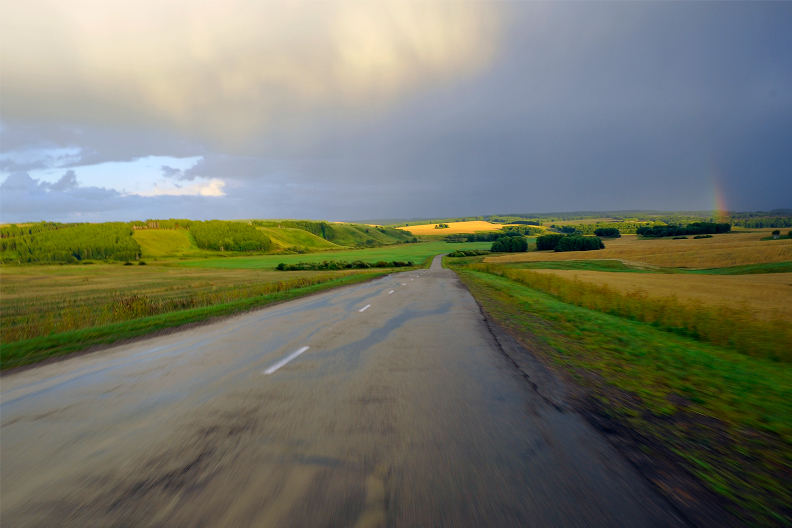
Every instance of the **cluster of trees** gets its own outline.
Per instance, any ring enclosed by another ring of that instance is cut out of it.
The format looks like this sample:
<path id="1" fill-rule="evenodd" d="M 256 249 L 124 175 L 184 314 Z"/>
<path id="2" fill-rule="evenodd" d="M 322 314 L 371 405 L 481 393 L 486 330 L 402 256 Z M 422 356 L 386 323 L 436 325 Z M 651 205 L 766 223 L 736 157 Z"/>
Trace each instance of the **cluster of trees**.
<path id="1" fill-rule="evenodd" d="M 351 262 L 343 261 L 326 261 L 319 262 L 299 262 L 295 264 L 289 264 L 281 263 L 277 265 L 276 269 L 282 271 L 320 270 L 368 269 L 369 268 L 409 267 L 414 266 L 414 261 L 379 261 L 375 263 L 368 263 L 359 260 Z"/>
<path id="2" fill-rule="evenodd" d="M 210 221 L 195 221 L 191 223 L 190 230 L 199 248 L 220 251 L 266 251 L 272 248 L 272 241 L 265 233 L 246 223 L 212 220 Z"/>
<path id="3" fill-rule="evenodd" d="M 605 246 L 601 239 L 597 237 L 569 236 L 563 238 L 558 242 L 555 252 L 576 251 L 584 251 L 604 249 Z"/>
<path id="4" fill-rule="evenodd" d="M 746 228 L 777 228 L 792 227 L 792 217 L 779 217 L 777 218 L 752 218 L 741 220 L 734 220 L 734 225 Z"/>
<path id="5" fill-rule="evenodd" d="M 440 223 L 436 225 L 435 224 L 435 229 L 442 229 L 449 228 L 449 225 L 444 223 Z"/>
<path id="6" fill-rule="evenodd" d="M 619 229 L 610 227 L 603 227 L 595 230 L 594 233 L 596 236 L 601 237 L 617 238 L 621 236 Z"/>
<path id="7" fill-rule="evenodd" d="M 57 229 L 48 228 L 36 230 L 31 230 L 22 235 L 4 238 L 0 242 L 0 251 L 5 252 L 16 252 L 15 260 L 19 262 L 61 262 L 70 263 L 88 259 L 109 259 L 121 261 L 135 260 L 139 257 L 141 249 L 132 236 L 132 230 L 130 224 L 118 223 L 60 225 Z"/>
<path id="8" fill-rule="evenodd" d="M 528 243 L 525 237 L 521 236 L 503 236 L 492 243 L 491 252 L 526 252 L 528 248 Z"/>
<path id="9" fill-rule="evenodd" d="M 484 250 L 458 250 L 453 252 L 448 255 L 450 257 L 468 257 L 473 256 L 486 255 L 490 254 L 490 251 Z"/>
<path id="10" fill-rule="evenodd" d="M 730 223 L 716 223 L 694 222 L 686 226 L 680 225 L 674 225 L 647 227 L 640 228 L 636 231 L 638 235 L 645 237 L 662 237 L 725 233 L 730 232 L 732 227 Z"/>
<path id="11" fill-rule="evenodd" d="M 603 242 L 597 237 L 587 237 L 575 235 L 552 234 L 537 237 L 537 250 L 553 250 L 558 252 L 567 251 L 582 251 L 603 249 L 605 247 Z"/>

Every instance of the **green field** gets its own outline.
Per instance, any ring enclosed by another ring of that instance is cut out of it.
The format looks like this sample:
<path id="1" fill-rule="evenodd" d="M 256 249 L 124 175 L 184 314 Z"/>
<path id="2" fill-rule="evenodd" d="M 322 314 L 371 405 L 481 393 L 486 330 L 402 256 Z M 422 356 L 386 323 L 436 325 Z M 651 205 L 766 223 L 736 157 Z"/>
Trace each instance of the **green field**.
<path id="1" fill-rule="evenodd" d="M 489 242 L 455 243 L 451 244 L 444 242 L 423 242 L 425 243 L 405 244 L 377 248 L 352 250 L 324 251 L 320 253 L 281 255 L 266 255 L 246 257 L 205 259 L 180 262 L 179 265 L 197 267 L 222 268 L 274 269 L 281 262 L 288 264 L 300 262 L 311 262 L 328 260 L 351 261 L 360 260 L 371 263 L 382 260 L 387 261 L 401 260 L 406 261 L 412 260 L 418 265 L 422 264 L 425 260 L 438 254 L 450 252 L 461 249 L 489 249 L 493 243 Z"/>
<path id="2" fill-rule="evenodd" d="M 453 262 L 458 259 L 445 259 L 453 267 L 485 310 L 536 354 L 585 392 L 586 398 L 577 403 L 583 411 L 595 414 L 616 429 L 623 427 L 636 432 L 640 450 L 664 464 L 672 463 L 700 479 L 707 487 L 730 504 L 730 510 L 748 523 L 763 525 L 789 522 L 787 507 L 792 501 L 789 477 L 792 466 L 792 364 L 758 358 L 623 318 L 564 303 L 553 297 L 501 276 L 467 270 Z M 651 475 L 662 489 L 663 475 Z"/>
<path id="3" fill-rule="evenodd" d="M 266 233 L 279 248 L 283 249 L 291 247 L 300 247 L 309 251 L 320 251 L 332 249 L 340 249 L 339 245 L 328 241 L 322 238 L 304 230 L 293 228 L 280 228 L 258 227 L 258 229 Z"/>

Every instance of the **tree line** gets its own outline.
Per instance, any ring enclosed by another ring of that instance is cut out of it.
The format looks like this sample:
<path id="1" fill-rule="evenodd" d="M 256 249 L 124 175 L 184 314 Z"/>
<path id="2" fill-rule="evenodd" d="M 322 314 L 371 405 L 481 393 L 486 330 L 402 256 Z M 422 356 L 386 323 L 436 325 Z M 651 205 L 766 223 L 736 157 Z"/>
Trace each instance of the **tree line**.
<path id="1" fill-rule="evenodd" d="M 528 243 L 525 237 L 517 235 L 519 236 L 504 236 L 496 240 L 491 247 L 491 252 L 526 252 L 528 248 Z"/>
<path id="2" fill-rule="evenodd" d="M 694 235 L 715 234 L 731 232 L 731 223 L 716 223 L 694 222 L 686 226 L 682 225 L 672 225 L 648 227 L 639 228 L 636 232 L 639 236 L 657 238 L 661 237 Z"/>
<path id="3" fill-rule="evenodd" d="M 733 220 L 734 225 L 746 228 L 777 228 L 792 227 L 792 217 L 779 217 L 775 218 L 751 218 L 740 220 Z"/>

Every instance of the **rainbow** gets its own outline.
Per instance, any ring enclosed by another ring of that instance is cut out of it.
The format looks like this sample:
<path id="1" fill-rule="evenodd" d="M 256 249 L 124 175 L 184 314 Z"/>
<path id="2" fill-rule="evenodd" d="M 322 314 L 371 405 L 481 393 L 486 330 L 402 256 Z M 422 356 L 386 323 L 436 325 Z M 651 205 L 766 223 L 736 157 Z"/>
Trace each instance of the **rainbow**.
<path id="1" fill-rule="evenodd" d="M 710 179 L 712 190 L 713 216 L 719 219 L 725 218 L 729 216 L 729 211 L 726 202 L 725 195 L 719 172 L 716 167 L 712 166 L 710 173 Z"/>

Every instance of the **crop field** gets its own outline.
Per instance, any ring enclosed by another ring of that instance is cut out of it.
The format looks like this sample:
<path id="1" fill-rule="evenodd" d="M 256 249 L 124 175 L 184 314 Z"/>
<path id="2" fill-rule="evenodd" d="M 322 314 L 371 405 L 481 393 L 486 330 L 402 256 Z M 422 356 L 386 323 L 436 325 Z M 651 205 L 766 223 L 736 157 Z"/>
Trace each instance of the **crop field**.
<path id="1" fill-rule="evenodd" d="M 98 264 L 89 266 L 27 266 L 3 268 L 0 283 L 0 311 L 3 321 L 0 337 L 3 343 L 2 362 L 3 369 L 15 365 L 16 358 L 9 362 L 9 354 L 13 353 L 17 343 L 25 344 L 29 341 L 81 330 L 122 324 L 113 338 L 125 338 L 123 324 L 164 315 L 206 308 L 205 313 L 183 322 L 189 322 L 230 312 L 214 313 L 211 308 L 239 304 L 232 312 L 277 300 L 282 294 L 326 285 L 351 283 L 384 273 L 380 270 L 282 272 L 246 269 L 203 269 L 163 265 L 129 266 L 118 264 Z M 79 339 L 69 346 L 79 350 Z"/>
<path id="2" fill-rule="evenodd" d="M 482 221 L 468 221 L 464 222 L 452 222 L 447 224 L 450 228 L 437 229 L 434 227 L 438 224 L 416 225 L 412 225 L 398 228 L 409 232 L 416 236 L 445 235 L 465 233 L 473 233 L 479 231 L 497 231 L 509 224 L 493 223 Z"/>
<path id="3" fill-rule="evenodd" d="M 652 267 L 671 267 L 704 269 L 792 261 L 792 240 L 760 240 L 769 234 L 769 230 L 750 232 L 737 232 L 715 235 L 711 238 L 674 240 L 670 238 L 650 239 L 640 239 L 633 235 L 624 235 L 620 238 L 605 240 L 606 249 L 595 251 L 558 253 L 547 251 L 488 257 L 484 262 L 501 263 L 604 259 L 640 264 Z"/>
<path id="4" fill-rule="evenodd" d="M 675 296 L 682 301 L 696 301 L 712 306 L 728 306 L 737 307 L 744 306 L 757 316 L 767 320 L 782 319 L 792 323 L 792 273 L 782 273 L 730 275 L 671 274 L 651 273 L 617 273 L 602 271 L 535 269 L 534 272 L 552 274 L 569 279 L 576 279 L 588 283 L 605 285 L 624 293 L 641 291 L 652 297 L 668 297 Z"/>
<path id="5" fill-rule="evenodd" d="M 317 253 L 282 255 L 269 255 L 233 258 L 223 258 L 205 259 L 180 262 L 183 266 L 205 267 L 231 269 L 237 268 L 260 269 L 274 269 L 279 263 L 292 264 L 299 262 L 320 262 L 325 260 L 362 261 L 370 263 L 382 260 L 387 261 L 399 260 L 404 261 L 413 260 L 418 266 L 429 258 L 441 253 L 446 253 L 461 249 L 489 249 L 493 243 L 487 242 L 456 243 L 452 244 L 444 242 L 421 242 L 423 243 L 403 244 L 370 249 L 327 251 Z"/>

